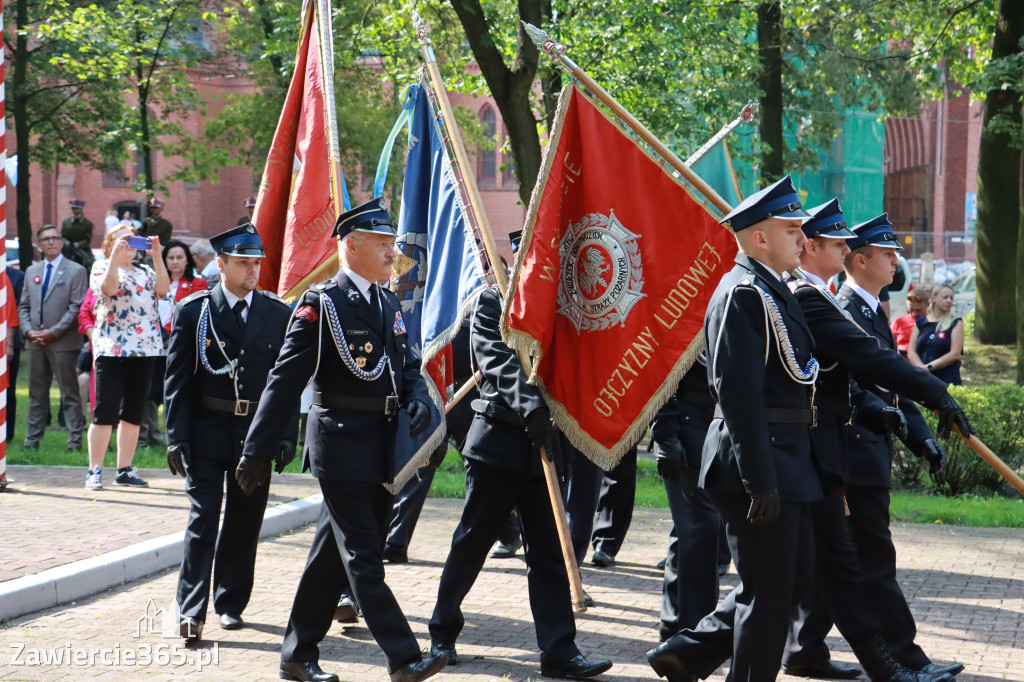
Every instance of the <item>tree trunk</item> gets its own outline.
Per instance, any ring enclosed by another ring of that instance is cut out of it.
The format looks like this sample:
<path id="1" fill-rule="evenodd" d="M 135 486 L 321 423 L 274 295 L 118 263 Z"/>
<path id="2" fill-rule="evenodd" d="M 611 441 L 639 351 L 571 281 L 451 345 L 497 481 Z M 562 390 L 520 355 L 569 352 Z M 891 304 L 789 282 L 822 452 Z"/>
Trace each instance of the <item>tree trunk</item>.
<path id="1" fill-rule="evenodd" d="M 1016 259 L 1016 381 L 1018 385 L 1024 386 L 1024 153 L 1021 153 L 1018 168 L 1018 205 L 1021 209 L 1018 216 L 1018 227 Z M 1024 118 L 1022 118 L 1022 128 L 1024 128 Z"/>
<path id="2" fill-rule="evenodd" d="M 1020 188 L 1021 178 L 1021 150 L 1014 148 L 1010 134 L 993 131 L 989 123 L 999 114 L 1017 122 L 1022 120 L 1020 94 L 1007 90 L 992 90 L 987 95 L 978 161 L 978 214 L 976 256 L 977 264 L 977 297 L 975 336 L 979 342 L 987 344 L 1012 344 L 1017 336 L 1016 283 L 1022 266 L 1018 254 L 1018 234 L 1021 222 Z M 1001 0 L 993 43 L 992 60 L 1018 53 L 1018 42 L 1024 34 L 1024 5 L 1014 0 Z"/>
<path id="3" fill-rule="evenodd" d="M 25 270 L 33 261 L 34 253 L 32 227 L 30 213 L 30 168 L 31 154 L 29 121 L 24 93 L 29 56 L 28 35 L 22 28 L 28 26 L 28 4 L 30 0 L 17 0 L 16 9 L 16 37 L 13 58 L 14 72 L 12 78 L 12 114 L 15 131 L 18 181 L 16 188 L 17 205 L 16 210 L 16 222 L 19 241 L 19 253 L 20 269 Z"/>
<path id="4" fill-rule="evenodd" d="M 768 148 L 762 150 L 760 177 L 762 183 L 766 185 L 784 176 L 783 102 L 782 79 L 783 65 L 782 42 L 782 17 L 780 2 L 766 2 L 757 7 L 757 33 L 759 62 L 762 70 L 757 80 L 760 91 L 759 131 L 762 143 Z"/>

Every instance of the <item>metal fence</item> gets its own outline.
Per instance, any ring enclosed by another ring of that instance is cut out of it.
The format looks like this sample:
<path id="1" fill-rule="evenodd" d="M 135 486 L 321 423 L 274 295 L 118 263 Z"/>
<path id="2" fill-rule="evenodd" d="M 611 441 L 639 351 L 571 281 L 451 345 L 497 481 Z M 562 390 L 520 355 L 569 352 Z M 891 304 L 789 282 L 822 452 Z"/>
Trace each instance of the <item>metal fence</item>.
<path id="1" fill-rule="evenodd" d="M 975 261 L 975 251 L 974 234 L 967 232 L 947 232 L 939 234 L 932 232 L 915 231 L 909 232 L 897 231 L 895 233 L 903 247 L 903 256 L 908 259 L 919 258 L 925 253 L 932 253 L 935 259 L 940 259 L 950 262 Z"/>

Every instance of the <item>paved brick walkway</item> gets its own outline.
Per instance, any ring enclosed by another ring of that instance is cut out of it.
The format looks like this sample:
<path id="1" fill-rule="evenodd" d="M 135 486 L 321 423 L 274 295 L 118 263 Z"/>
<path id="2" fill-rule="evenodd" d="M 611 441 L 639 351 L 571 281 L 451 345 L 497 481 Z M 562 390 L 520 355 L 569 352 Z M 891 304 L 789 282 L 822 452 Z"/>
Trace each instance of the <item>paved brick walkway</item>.
<path id="1" fill-rule="evenodd" d="M 215 650 L 169 650 L 177 642 L 144 630 L 140 638 L 134 637 L 150 600 L 163 607 L 173 599 L 177 572 L 170 570 L 72 604 L 15 619 L 0 628 L 0 680 L 118 680 L 142 677 L 151 682 L 184 678 L 211 680 L 275 680 L 280 644 L 294 590 L 313 534 L 308 527 L 261 544 L 254 598 L 245 616 L 251 627 L 227 633 L 211 621 L 203 646 L 216 647 L 217 661 L 198 673 L 193 665 L 102 665 L 27 666 L 11 663 L 18 646 L 25 645 L 19 661 L 31 663 L 30 650 L 63 650 L 116 649 L 123 657 L 128 650 L 212 656 Z M 993 679 L 1024 681 L 1024 531 L 1015 530 L 967 529 L 934 525 L 908 525 L 894 528 L 900 555 L 901 579 L 920 626 L 919 641 L 936 661 L 960 660 L 968 666 L 960 681 Z M 626 682 L 655 679 L 642 654 L 657 640 L 660 574 L 653 566 L 663 555 L 669 524 L 667 510 L 638 510 L 618 563 L 609 570 L 583 566 L 584 582 L 599 605 L 578 618 L 578 644 L 585 654 L 611 658 L 616 664 L 602 679 Z M 464 606 L 468 625 L 458 643 L 462 663 L 434 678 L 440 680 L 540 680 L 535 638 L 526 597 L 525 563 L 517 560 L 489 561 Z M 437 581 L 461 507 L 460 501 L 430 499 L 410 551 L 412 564 L 387 567 L 389 581 L 423 647 L 429 645 L 426 625 L 435 600 Z M 344 630 L 335 625 L 322 647 L 321 664 L 347 681 L 387 680 L 379 651 L 362 625 Z M 854 660 L 842 640 L 832 637 L 836 660 Z M 140 491 L 104 491 L 104 495 L 128 496 Z M 45 533 L 55 543 L 63 533 L 57 528 Z M 12 497 L 0 497 L 0 507 L 5 513 Z M 173 506 L 179 523 L 185 517 Z"/>

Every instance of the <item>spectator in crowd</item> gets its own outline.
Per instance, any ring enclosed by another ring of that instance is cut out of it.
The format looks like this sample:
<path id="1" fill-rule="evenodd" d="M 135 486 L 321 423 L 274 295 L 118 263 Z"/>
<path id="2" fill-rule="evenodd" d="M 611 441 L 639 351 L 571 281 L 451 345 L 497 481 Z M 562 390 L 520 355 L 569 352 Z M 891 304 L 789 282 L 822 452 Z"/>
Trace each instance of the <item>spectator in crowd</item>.
<path id="1" fill-rule="evenodd" d="M 108 231 L 116 226 L 119 222 L 117 215 L 116 209 L 108 209 L 104 219 L 104 223 L 105 231 Z"/>
<path id="2" fill-rule="evenodd" d="M 923 367 L 940 379 L 954 385 L 962 385 L 960 370 L 964 340 L 964 327 L 962 318 L 953 318 L 954 289 L 946 283 L 933 290 L 926 315 L 917 318 L 916 325 L 912 331 L 907 354 L 910 361 L 916 366 Z"/>
<path id="3" fill-rule="evenodd" d="M 24 273 L 19 269 L 8 265 L 5 270 L 14 296 L 8 296 L 8 343 L 7 348 L 8 370 L 8 386 L 6 390 L 7 402 L 7 413 L 6 438 L 8 443 L 13 442 L 17 407 L 16 388 L 21 352 L 24 347 L 24 341 L 18 326 L 17 306 L 20 302 L 24 283 Z M 10 309 L 12 302 L 15 307 L 13 315 Z"/>
<path id="4" fill-rule="evenodd" d="M 178 240 L 170 240 L 163 251 L 164 262 L 170 279 L 170 293 L 174 304 L 197 291 L 209 289 L 206 280 L 197 275 L 195 261 L 188 247 L 182 242 Z M 161 320 L 165 329 L 170 333 L 171 317 L 175 306 L 171 305 L 165 317 L 162 310 Z"/>
<path id="5" fill-rule="evenodd" d="M 162 248 L 165 248 L 171 239 L 173 230 L 173 226 L 171 222 L 162 216 L 162 211 L 164 207 L 164 202 L 156 198 L 150 198 L 148 205 L 148 215 L 142 222 L 142 226 L 138 231 L 139 235 L 159 239 Z"/>
<path id="6" fill-rule="evenodd" d="M 63 221 L 61 227 L 61 235 L 67 243 L 63 252 L 66 257 L 81 265 L 89 271 L 95 259 L 91 250 L 91 243 L 94 227 L 93 222 L 84 216 L 84 209 L 85 201 L 79 198 L 75 198 L 70 201 L 72 215 Z"/>
<path id="7" fill-rule="evenodd" d="M 216 262 L 216 253 L 208 239 L 200 239 L 193 243 L 190 251 L 195 263 L 195 268 L 198 272 L 200 277 L 204 279 L 207 283 L 208 287 L 212 288 L 220 283 L 220 274 Z"/>
<path id="8" fill-rule="evenodd" d="M 137 251 L 126 240 L 135 233 L 129 225 L 120 225 L 105 236 L 103 244 L 104 259 L 94 264 L 90 285 L 97 300 L 96 311 L 97 322 L 93 335 L 96 400 L 93 410 L 93 422 L 89 429 L 89 471 L 86 484 L 87 489 L 102 489 L 102 471 L 103 459 L 110 440 L 113 425 L 118 424 L 116 486 L 146 487 L 148 483 L 139 477 L 132 466 L 144 405 L 149 392 L 153 358 L 164 356 L 164 347 L 156 302 L 169 292 L 169 280 L 158 239 L 150 240 L 154 269 L 142 264 L 132 263 Z"/>
<path id="9" fill-rule="evenodd" d="M 95 375 L 93 359 L 92 342 L 93 333 L 96 323 L 96 317 L 95 312 L 96 300 L 91 288 L 87 292 L 78 315 L 79 331 L 88 340 L 79 356 L 77 366 L 79 374 L 79 389 L 83 396 L 83 405 L 90 404 L 89 418 L 92 419 L 92 408 L 95 404 Z"/>
<path id="10" fill-rule="evenodd" d="M 28 352 L 30 377 L 28 425 L 26 429 L 25 448 L 37 449 L 44 433 L 50 402 L 50 388 L 55 374 L 62 397 L 61 405 L 65 412 L 65 421 L 68 431 L 67 447 L 69 451 L 80 449 L 85 426 L 74 368 L 77 355 L 81 345 L 80 338 L 74 331 L 75 322 L 87 288 L 87 273 L 82 266 L 62 257 L 63 240 L 55 225 L 45 225 L 36 232 L 44 258 L 27 269 L 23 295 L 18 306 L 19 321 Z"/>
<path id="11" fill-rule="evenodd" d="M 922 292 L 912 286 L 907 296 L 908 313 L 892 321 L 891 328 L 897 343 L 898 350 L 902 355 L 907 356 L 907 350 L 917 318 L 926 315 L 930 298 L 927 292 Z"/>
<path id="12" fill-rule="evenodd" d="M 256 205 L 256 197 L 251 195 L 245 200 L 246 214 L 240 216 L 237 221 L 237 226 L 246 225 L 244 224 L 252 222 Z"/>

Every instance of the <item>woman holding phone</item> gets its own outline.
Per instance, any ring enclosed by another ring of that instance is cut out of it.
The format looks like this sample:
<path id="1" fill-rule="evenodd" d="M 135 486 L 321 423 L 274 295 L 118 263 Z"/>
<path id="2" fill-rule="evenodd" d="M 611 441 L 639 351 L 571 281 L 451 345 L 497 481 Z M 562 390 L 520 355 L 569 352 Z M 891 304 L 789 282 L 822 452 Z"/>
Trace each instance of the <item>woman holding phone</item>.
<path id="1" fill-rule="evenodd" d="M 139 477 L 132 466 L 144 404 L 148 398 L 153 360 L 164 355 L 157 301 L 169 292 L 169 278 L 157 239 L 140 243 L 131 224 L 120 223 L 107 233 L 102 243 L 105 259 L 95 262 L 89 283 L 96 300 L 96 324 L 93 336 L 96 399 L 88 435 L 89 467 L 86 489 L 102 489 L 102 465 L 114 424 L 118 425 L 116 486 L 145 487 L 149 484 Z M 154 267 L 132 262 L 138 251 L 131 244 L 149 247 Z"/>

